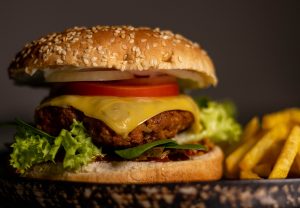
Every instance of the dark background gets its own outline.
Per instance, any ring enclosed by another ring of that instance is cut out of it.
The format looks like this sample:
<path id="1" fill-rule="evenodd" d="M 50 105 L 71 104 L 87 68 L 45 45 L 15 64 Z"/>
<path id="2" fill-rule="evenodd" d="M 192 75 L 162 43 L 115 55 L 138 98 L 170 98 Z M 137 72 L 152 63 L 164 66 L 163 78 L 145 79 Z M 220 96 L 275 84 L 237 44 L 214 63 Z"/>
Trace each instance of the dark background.
<path id="1" fill-rule="evenodd" d="M 51 32 L 60 31 L 72 26 L 113 25 L 129 24 L 136 26 L 148 26 L 169 29 L 182 34 L 203 46 L 214 61 L 219 79 L 219 85 L 215 88 L 196 91 L 196 94 L 207 95 L 214 98 L 221 99 L 230 98 L 237 104 L 239 112 L 239 120 L 243 123 L 254 115 L 270 112 L 282 108 L 300 105 L 300 6 L 299 1 L 216 1 L 164 1 L 160 0 L 152 1 L 131 0 L 121 1 L 64 1 L 60 0 L 44 1 L 23 1 L 12 0 L 0 2 L 0 64 L 2 68 L 0 72 L 0 122 L 12 120 L 15 116 L 32 122 L 34 109 L 41 99 L 47 95 L 47 89 L 32 89 L 28 87 L 14 86 L 13 81 L 9 80 L 7 74 L 7 67 L 17 51 L 27 42 Z M 1 141 L 7 141 L 9 130 L 0 128 Z"/>

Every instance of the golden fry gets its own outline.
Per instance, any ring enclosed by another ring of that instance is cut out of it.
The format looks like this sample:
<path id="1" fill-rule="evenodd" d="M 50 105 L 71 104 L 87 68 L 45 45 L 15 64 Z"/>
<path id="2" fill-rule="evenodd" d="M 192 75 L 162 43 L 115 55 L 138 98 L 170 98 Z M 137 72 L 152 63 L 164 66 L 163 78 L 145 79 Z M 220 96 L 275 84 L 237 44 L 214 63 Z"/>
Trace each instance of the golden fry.
<path id="1" fill-rule="evenodd" d="M 283 146 L 284 146 L 285 140 L 281 140 L 274 142 L 271 146 L 268 151 L 267 150 L 259 163 L 268 163 L 273 166 L 276 163 L 277 159 L 279 156 Z"/>
<path id="2" fill-rule="evenodd" d="M 300 123 L 300 109 L 296 108 L 294 108 L 290 110 L 290 113 L 291 121 L 299 125 Z"/>
<path id="3" fill-rule="evenodd" d="M 240 179 L 261 179 L 257 174 L 252 172 L 253 171 L 247 170 L 245 171 L 241 171 L 240 174 Z"/>
<path id="4" fill-rule="evenodd" d="M 296 177 L 300 177 L 300 108 L 290 108 L 263 116 L 261 127 L 260 125 L 258 117 L 252 118 L 247 124 L 244 129 L 239 147 L 228 156 L 225 161 L 226 175 L 229 178 L 238 178 L 239 175 L 241 179 L 258 179 L 262 177 L 265 178 L 286 178 L 287 176 Z"/>
<path id="5" fill-rule="evenodd" d="M 263 163 L 261 164 L 260 164 L 256 166 L 253 168 L 253 172 L 260 176 L 261 177 L 268 177 L 272 170 L 272 165 L 269 163 Z"/>
<path id="6" fill-rule="evenodd" d="M 242 144 L 233 152 L 229 155 L 225 161 L 226 172 L 226 176 L 229 178 L 237 178 L 239 174 L 238 172 L 239 170 L 238 164 L 244 156 L 254 145 L 257 141 L 259 137 L 255 137 L 255 134 L 258 132 L 259 128 L 259 121 L 258 117 L 253 117 L 247 124 L 245 127 L 244 132 L 242 136 Z"/>
<path id="7" fill-rule="evenodd" d="M 251 138 L 256 134 L 259 129 L 259 121 L 258 117 L 253 117 L 247 124 L 245 127 L 244 131 L 242 135 L 242 141 L 246 141 Z"/>
<path id="8" fill-rule="evenodd" d="M 266 151 L 269 150 L 273 143 L 284 138 L 287 135 L 288 131 L 288 126 L 286 125 L 279 125 L 275 127 L 271 130 L 272 131 L 267 132 L 255 145 L 244 157 L 239 164 L 240 169 L 243 170 L 251 170 L 263 157 Z"/>
<path id="9" fill-rule="evenodd" d="M 300 109 L 298 108 L 291 108 L 285 110 L 273 113 L 266 115 L 263 117 L 262 126 L 263 129 L 270 129 L 277 125 L 280 124 L 287 123 L 285 124 L 292 123 L 300 124 Z"/>
<path id="10" fill-rule="evenodd" d="M 262 120 L 262 128 L 265 129 L 271 129 L 280 124 L 288 124 L 290 122 L 291 118 L 290 110 L 289 109 L 287 110 L 281 111 L 265 115 Z"/>
<path id="11" fill-rule="evenodd" d="M 296 155 L 290 170 L 290 173 L 288 174 L 290 174 L 294 177 L 300 177 L 300 152 L 298 149 L 298 153 Z"/>
<path id="12" fill-rule="evenodd" d="M 229 178 L 237 178 L 239 169 L 238 165 L 241 160 L 248 151 L 254 146 L 258 139 L 259 138 L 251 138 L 253 139 L 249 139 L 239 147 L 226 158 L 225 162 L 226 172 L 226 176 Z"/>
<path id="13" fill-rule="evenodd" d="M 295 126 L 292 130 L 286 141 L 277 161 L 269 177 L 270 178 L 272 179 L 277 178 L 286 178 L 288 174 L 293 162 L 296 155 L 299 149 L 300 143 L 300 128 L 299 126 Z"/>

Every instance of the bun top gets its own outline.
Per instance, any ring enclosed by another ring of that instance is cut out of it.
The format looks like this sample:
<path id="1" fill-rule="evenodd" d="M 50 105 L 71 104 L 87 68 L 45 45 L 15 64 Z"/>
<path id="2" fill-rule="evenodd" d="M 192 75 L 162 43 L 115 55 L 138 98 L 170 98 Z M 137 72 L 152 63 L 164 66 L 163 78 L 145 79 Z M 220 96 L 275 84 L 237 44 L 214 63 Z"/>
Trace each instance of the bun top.
<path id="1" fill-rule="evenodd" d="M 77 70 L 101 70 L 106 69 L 124 71 L 147 74 L 147 73 L 164 72 L 172 74 L 176 76 L 177 72 L 181 73 L 185 71 L 192 74 L 183 75 L 183 78 L 192 79 L 196 76 L 201 77 L 197 80 L 199 87 L 205 87 L 218 84 L 213 64 L 211 60 L 204 50 L 196 43 L 194 43 L 180 35 L 168 31 L 143 27 L 136 28 L 131 26 L 96 26 L 91 28 L 81 27 L 75 27 L 60 33 L 54 33 L 46 36 L 27 44 L 16 56 L 8 68 L 10 78 L 17 80 L 25 80 L 30 77 L 34 79 L 36 72 L 53 71 L 68 69 Z"/>

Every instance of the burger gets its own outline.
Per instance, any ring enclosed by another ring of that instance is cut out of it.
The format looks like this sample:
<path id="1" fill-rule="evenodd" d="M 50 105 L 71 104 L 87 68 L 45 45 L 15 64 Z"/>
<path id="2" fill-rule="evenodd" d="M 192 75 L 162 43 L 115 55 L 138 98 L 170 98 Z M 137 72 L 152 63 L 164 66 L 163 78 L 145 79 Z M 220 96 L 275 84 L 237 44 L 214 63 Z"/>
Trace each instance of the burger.
<path id="1" fill-rule="evenodd" d="M 29 124 L 19 119 L 15 121 L 17 127 L 14 142 L 11 146 L 10 164 L 20 176 L 43 179 L 109 183 L 137 183 L 178 182 L 216 180 L 222 177 L 223 152 L 214 142 L 237 140 L 240 133 L 240 127 L 224 103 L 219 103 L 205 99 L 194 99 L 183 93 L 186 88 L 203 88 L 217 84 L 217 79 L 211 59 L 201 47 L 180 35 L 168 31 L 143 27 L 121 26 L 96 26 L 91 28 L 83 27 L 76 27 L 48 35 L 26 45 L 16 56 L 8 68 L 9 76 L 17 83 L 39 86 L 46 86 L 50 88 L 50 93 L 35 110 L 35 124 Z"/>

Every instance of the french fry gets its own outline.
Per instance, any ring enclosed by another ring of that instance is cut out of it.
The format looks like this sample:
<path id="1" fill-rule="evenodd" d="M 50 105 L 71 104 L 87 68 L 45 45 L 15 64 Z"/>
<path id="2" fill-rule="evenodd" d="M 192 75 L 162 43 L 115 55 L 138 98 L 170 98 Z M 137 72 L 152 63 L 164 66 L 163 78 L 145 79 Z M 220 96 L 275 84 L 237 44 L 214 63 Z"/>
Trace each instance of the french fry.
<path id="1" fill-rule="evenodd" d="M 265 115 L 262 120 L 262 128 L 265 129 L 271 129 L 280 124 L 286 124 L 290 122 L 291 118 L 290 110 L 289 109 L 287 110 L 281 111 Z"/>
<path id="2" fill-rule="evenodd" d="M 291 121 L 299 125 L 300 123 L 300 109 L 296 108 L 294 108 L 290 110 L 290 113 Z"/>
<path id="3" fill-rule="evenodd" d="M 283 146 L 284 146 L 285 140 L 280 140 L 275 142 L 274 142 L 271 146 L 268 151 L 266 151 L 263 157 L 259 163 L 268 163 L 273 166 L 276 163 L 277 159 L 279 156 Z"/>
<path id="4" fill-rule="evenodd" d="M 241 171 L 240 174 L 240 179 L 249 179 L 247 180 L 252 179 L 261 179 L 261 177 L 260 177 L 255 173 L 251 172 L 253 171 L 247 170 L 245 171 Z"/>
<path id="5" fill-rule="evenodd" d="M 286 125 L 278 125 L 264 135 L 254 146 L 244 157 L 239 164 L 239 166 L 241 170 L 252 170 L 252 169 L 263 157 L 266 151 L 269 150 L 273 143 L 282 139 L 287 136 L 288 130 L 288 126 Z"/>
<path id="6" fill-rule="evenodd" d="M 243 141 L 246 141 L 251 138 L 256 134 L 260 127 L 259 120 L 257 116 L 255 117 L 254 117 L 249 121 L 245 127 L 244 131 L 241 137 L 242 142 Z"/>
<path id="7" fill-rule="evenodd" d="M 259 120 L 256 116 L 250 120 L 245 127 L 244 131 L 241 138 L 241 142 L 235 151 L 228 155 L 225 161 L 226 175 L 229 178 L 234 178 L 249 179 L 270 178 L 286 178 L 287 176 L 294 177 L 300 177 L 300 108 L 290 108 L 263 116 L 261 127 L 259 124 Z"/>
<path id="8" fill-rule="evenodd" d="M 270 179 L 279 178 L 286 178 L 288 174 L 293 162 L 296 155 L 299 150 L 300 142 L 300 126 L 295 126 L 292 130 L 285 143 L 283 148 L 269 177 Z"/>
<path id="9" fill-rule="evenodd" d="M 258 165 L 253 168 L 253 172 L 260 176 L 261 177 L 265 177 L 265 178 L 269 176 L 272 170 L 272 165 L 269 163 L 262 163 Z"/>
<path id="10" fill-rule="evenodd" d="M 238 164 L 243 157 L 254 145 L 257 142 L 258 138 L 254 135 L 258 132 L 259 128 L 259 121 L 258 117 L 253 117 L 247 124 L 245 127 L 241 140 L 242 140 L 242 144 L 233 152 L 229 155 L 225 161 L 226 176 L 229 178 L 237 178 L 239 169 Z"/>
<path id="11" fill-rule="evenodd" d="M 239 147 L 226 158 L 225 162 L 226 172 L 226 176 L 229 178 L 237 178 L 238 176 L 239 169 L 238 165 L 241 160 L 248 151 L 254 146 L 258 139 L 259 138 L 251 138 L 253 139 L 249 139 Z"/>
<path id="12" fill-rule="evenodd" d="M 289 123 L 294 122 L 292 123 L 300 124 L 300 109 L 298 108 L 291 108 L 285 110 L 273 113 L 266 115 L 263 117 L 262 126 L 263 129 L 270 129 L 277 125 L 281 123 Z"/>
<path id="13" fill-rule="evenodd" d="M 296 155 L 290 170 L 290 173 L 288 174 L 290 174 L 294 177 L 300 177 L 300 152 L 298 149 L 298 153 Z"/>

